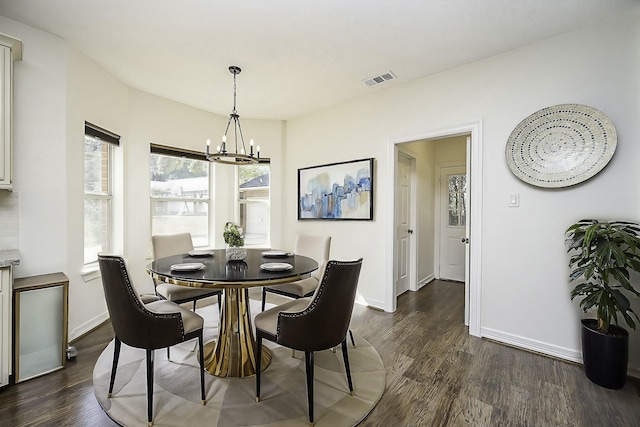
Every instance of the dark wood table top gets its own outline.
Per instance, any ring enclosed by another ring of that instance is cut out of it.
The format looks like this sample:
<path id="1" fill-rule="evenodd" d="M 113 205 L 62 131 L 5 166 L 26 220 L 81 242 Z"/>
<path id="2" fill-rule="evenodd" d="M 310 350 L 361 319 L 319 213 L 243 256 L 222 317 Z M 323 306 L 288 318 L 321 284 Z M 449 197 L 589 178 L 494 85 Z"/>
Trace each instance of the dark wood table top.
<path id="1" fill-rule="evenodd" d="M 155 260 L 147 266 L 147 272 L 154 278 L 170 283 L 195 287 L 247 287 L 288 282 L 307 276 L 318 268 L 318 262 L 308 257 L 293 254 L 288 256 L 266 257 L 261 254 L 266 249 L 247 249 L 247 258 L 240 262 L 235 261 L 227 262 L 225 249 L 215 249 L 212 256 L 192 256 L 188 254 L 176 255 Z M 172 265 L 184 263 L 202 263 L 205 267 L 199 270 L 191 271 L 179 271 L 170 269 Z M 271 271 L 263 270 L 260 266 L 266 263 L 289 263 L 293 268 L 281 271 Z"/>

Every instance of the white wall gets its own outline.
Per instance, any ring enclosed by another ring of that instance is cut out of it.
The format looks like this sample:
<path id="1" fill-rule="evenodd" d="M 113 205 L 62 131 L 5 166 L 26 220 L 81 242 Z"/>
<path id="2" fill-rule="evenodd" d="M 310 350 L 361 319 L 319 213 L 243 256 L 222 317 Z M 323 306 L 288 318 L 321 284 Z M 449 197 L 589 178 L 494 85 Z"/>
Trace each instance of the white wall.
<path id="1" fill-rule="evenodd" d="M 295 170 L 301 167 L 365 157 L 376 157 L 375 219 L 371 222 L 296 222 L 294 199 L 288 199 L 287 219 L 289 241 L 299 232 L 312 230 L 333 235 L 332 256 L 340 258 L 365 257 L 358 290 L 371 304 L 383 306 L 386 269 L 392 268 L 392 260 L 384 258 L 385 246 L 393 243 L 385 240 L 384 226 L 389 221 L 382 206 L 393 201 L 392 189 L 385 187 L 384 173 L 388 170 L 387 141 L 411 140 L 411 136 L 481 119 L 483 123 L 483 223 L 479 225 L 483 237 L 481 330 L 483 335 L 521 346 L 575 360 L 580 358 L 579 320 L 581 314 L 576 302 L 570 302 L 563 231 L 575 220 L 585 217 L 640 219 L 640 169 L 635 166 L 640 154 L 640 130 L 637 125 L 640 108 L 640 14 L 632 14 L 579 31 L 455 69 L 415 82 L 390 88 L 319 113 L 288 121 L 286 125 L 285 194 L 295 194 Z M 509 134 L 522 119 L 541 108 L 561 103 L 583 103 L 600 109 L 610 117 L 618 129 L 619 143 L 617 151 L 609 166 L 593 179 L 575 187 L 557 190 L 546 190 L 530 186 L 517 179 L 507 167 L 504 151 Z M 636 331 L 631 338 L 631 369 L 640 369 L 640 339 Z M 508 195 L 520 193 L 521 208 L 508 208 Z"/>
<path id="2" fill-rule="evenodd" d="M 2 32 L 24 40 L 23 60 L 15 63 L 14 98 L 14 189 L 19 199 L 19 238 L 21 265 L 15 268 L 13 276 L 18 277 L 65 270 L 67 262 L 67 199 L 66 153 L 67 63 L 68 49 L 60 39 L 0 17 Z M 43 212 L 49 213 L 45 218 Z"/>
<path id="3" fill-rule="evenodd" d="M 68 243 L 66 249 L 68 256 L 67 267 L 63 270 L 70 280 L 69 301 L 69 334 L 71 338 L 81 335 L 108 317 L 100 279 L 87 280 L 82 278 L 84 266 L 83 254 L 84 242 L 84 138 L 85 120 L 122 136 L 120 144 L 127 145 L 127 110 L 128 88 L 94 62 L 74 49 L 68 48 L 67 123 L 67 134 L 65 144 L 61 149 L 66 151 L 67 164 L 66 203 L 66 216 L 69 226 L 67 232 Z M 124 243 L 123 224 L 124 219 L 123 198 L 124 184 L 122 179 L 123 173 L 123 146 L 114 149 L 114 198 L 113 202 L 114 208 L 113 226 L 116 231 L 112 245 L 112 253 L 122 253 Z M 49 212 L 45 209 L 37 213 L 46 218 Z M 25 252 L 20 246 L 21 254 Z"/>
<path id="4" fill-rule="evenodd" d="M 431 143 L 435 145 L 436 152 L 435 153 L 435 166 L 440 164 L 449 165 L 465 165 L 466 159 L 466 142 L 467 136 L 458 136 L 454 137 L 434 140 Z M 439 171 L 435 171 L 436 175 L 439 176 Z"/>

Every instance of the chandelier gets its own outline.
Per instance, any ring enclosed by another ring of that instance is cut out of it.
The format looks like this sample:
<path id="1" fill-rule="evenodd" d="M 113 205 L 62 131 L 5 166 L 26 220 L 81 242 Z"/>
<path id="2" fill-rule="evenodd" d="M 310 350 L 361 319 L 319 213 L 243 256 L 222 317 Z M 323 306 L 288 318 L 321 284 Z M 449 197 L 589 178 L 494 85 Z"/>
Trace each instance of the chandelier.
<path id="1" fill-rule="evenodd" d="M 250 141 L 250 151 L 247 153 L 238 114 L 236 108 L 236 77 L 242 70 L 237 66 L 230 66 L 229 70 L 233 75 L 233 109 L 230 115 L 224 135 L 222 137 L 222 144 L 216 147 L 217 152 L 210 154 L 210 147 L 211 141 L 207 138 L 206 147 L 206 159 L 213 162 L 235 165 L 241 165 L 254 163 L 258 163 L 260 159 L 260 147 L 256 145 L 254 153 L 254 142 L 252 138 Z M 231 150 L 227 145 L 227 135 L 233 121 L 233 130 L 235 146 L 235 151 Z"/>

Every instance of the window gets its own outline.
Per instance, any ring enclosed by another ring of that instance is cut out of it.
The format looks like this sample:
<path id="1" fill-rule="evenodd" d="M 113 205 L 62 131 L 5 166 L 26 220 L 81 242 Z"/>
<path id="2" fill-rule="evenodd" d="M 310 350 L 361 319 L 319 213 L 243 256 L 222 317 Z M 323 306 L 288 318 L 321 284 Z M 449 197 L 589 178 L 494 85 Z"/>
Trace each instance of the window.
<path id="1" fill-rule="evenodd" d="M 270 167 L 268 163 L 260 163 L 256 164 L 238 166 L 238 193 L 240 224 L 245 233 L 245 244 L 249 246 L 257 246 L 270 247 L 270 206 L 269 202 L 270 194 Z"/>
<path id="2" fill-rule="evenodd" d="M 119 136 L 89 123 L 85 123 L 84 152 L 84 265 L 96 263 L 98 253 L 111 252 L 112 232 L 113 201 L 112 186 L 112 160 L 114 147 L 119 145 Z"/>
<path id="3" fill-rule="evenodd" d="M 152 235 L 161 234 L 170 234 L 186 232 L 191 233 L 194 246 L 201 247 L 209 245 L 209 162 L 204 159 L 204 154 L 191 151 L 152 144 L 150 160 L 151 229 Z"/>
<path id="4" fill-rule="evenodd" d="M 448 175 L 449 200 L 448 213 L 448 225 L 454 227 L 464 227 L 466 223 L 466 204 L 465 200 L 466 186 L 466 175 L 463 174 L 459 175 Z"/>

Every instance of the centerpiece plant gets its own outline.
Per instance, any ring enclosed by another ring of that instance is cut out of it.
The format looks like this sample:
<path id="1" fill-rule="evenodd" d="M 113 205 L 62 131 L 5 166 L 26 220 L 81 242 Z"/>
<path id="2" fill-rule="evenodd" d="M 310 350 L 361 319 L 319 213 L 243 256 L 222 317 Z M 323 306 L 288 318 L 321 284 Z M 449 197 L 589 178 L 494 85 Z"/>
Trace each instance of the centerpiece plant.
<path id="1" fill-rule="evenodd" d="M 223 236 L 224 240 L 227 245 L 226 254 L 226 259 L 229 261 L 242 261 L 246 259 L 247 253 L 244 247 L 245 243 L 244 238 L 243 229 L 233 222 L 227 222 L 224 227 Z"/>
<path id="2" fill-rule="evenodd" d="M 606 221 L 588 219 L 577 222 L 569 227 L 565 232 L 567 250 L 570 255 L 569 265 L 570 271 L 569 280 L 575 285 L 571 292 L 571 299 L 581 296 L 580 307 L 586 312 L 595 309 L 596 319 L 582 319 L 582 346 L 585 371 L 588 378 L 597 384 L 609 388 L 620 388 L 625 384 L 628 359 L 628 331 L 618 324 L 622 318 L 629 328 L 636 330 L 636 321 L 640 321 L 633 309 L 628 296 L 640 296 L 640 292 L 634 286 L 633 281 L 639 279 L 632 274 L 640 272 L 640 224 L 623 221 Z"/>
<path id="3" fill-rule="evenodd" d="M 243 229 L 236 224 L 232 222 L 227 222 L 224 229 L 223 236 L 225 243 L 230 246 L 239 247 L 244 246 L 244 240 Z"/>

